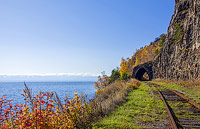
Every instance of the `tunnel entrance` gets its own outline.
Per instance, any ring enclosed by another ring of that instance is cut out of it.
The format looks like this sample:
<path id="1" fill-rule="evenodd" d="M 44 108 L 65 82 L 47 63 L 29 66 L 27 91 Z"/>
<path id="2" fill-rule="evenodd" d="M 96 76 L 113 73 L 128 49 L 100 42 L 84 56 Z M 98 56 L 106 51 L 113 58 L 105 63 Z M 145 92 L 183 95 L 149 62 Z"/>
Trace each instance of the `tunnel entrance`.
<path id="1" fill-rule="evenodd" d="M 132 78 L 133 78 L 143 81 L 149 81 L 147 80 L 151 81 L 153 78 L 153 62 L 146 62 L 148 63 L 141 64 L 134 67 L 133 70 Z"/>
<path id="2" fill-rule="evenodd" d="M 141 81 L 149 81 L 150 79 L 148 72 L 143 68 L 142 68 L 138 70 L 136 74 L 135 78 Z"/>

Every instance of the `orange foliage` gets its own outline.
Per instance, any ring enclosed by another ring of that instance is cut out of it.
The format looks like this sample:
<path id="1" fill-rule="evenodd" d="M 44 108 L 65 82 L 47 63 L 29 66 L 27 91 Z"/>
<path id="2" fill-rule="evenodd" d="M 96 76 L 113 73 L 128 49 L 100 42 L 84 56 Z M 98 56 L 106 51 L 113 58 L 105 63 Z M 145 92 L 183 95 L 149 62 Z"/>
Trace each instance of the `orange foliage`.
<path id="1" fill-rule="evenodd" d="M 102 77 L 100 76 L 99 75 L 98 80 L 99 81 L 95 82 L 95 88 L 97 88 L 97 90 L 96 94 L 100 94 L 98 93 L 101 92 L 104 88 L 108 86 L 109 84 L 110 79 L 107 75 L 103 74 Z"/>
<path id="2" fill-rule="evenodd" d="M 89 125 L 89 121 L 87 121 L 86 108 L 84 104 L 84 100 L 83 97 L 78 96 L 75 92 L 75 97 L 69 100 L 67 96 L 66 96 L 65 100 L 65 104 L 61 104 L 61 102 L 56 93 L 56 97 L 54 97 L 54 93 L 53 92 L 49 92 L 45 93 L 39 92 L 35 97 L 31 96 L 30 91 L 30 89 L 26 88 L 23 95 L 21 96 L 24 96 L 25 104 L 17 105 L 19 104 L 13 105 L 12 104 L 12 100 L 8 100 L 3 95 L 1 99 L 0 97 L 0 128 L 4 129 L 13 128 L 25 129 L 42 128 L 67 128 L 83 128 Z"/>

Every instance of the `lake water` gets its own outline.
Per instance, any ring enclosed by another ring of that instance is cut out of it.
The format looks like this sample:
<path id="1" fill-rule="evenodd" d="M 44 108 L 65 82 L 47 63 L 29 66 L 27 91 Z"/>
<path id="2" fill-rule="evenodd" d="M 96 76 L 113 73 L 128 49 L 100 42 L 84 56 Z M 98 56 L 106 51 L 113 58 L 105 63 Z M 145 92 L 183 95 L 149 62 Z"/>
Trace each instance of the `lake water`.
<path id="1" fill-rule="evenodd" d="M 33 90 L 31 91 L 35 94 L 34 95 L 38 93 L 39 91 L 46 92 L 52 92 L 50 91 L 56 92 L 59 96 L 62 101 L 64 99 L 66 95 L 70 97 L 70 98 L 74 97 L 74 92 L 78 92 L 78 96 L 79 95 L 82 93 L 86 95 L 88 99 L 92 99 L 95 95 L 96 90 L 94 87 L 94 82 L 26 82 L 27 86 Z M 24 84 L 23 82 L 0 82 L 0 97 L 2 97 L 2 95 L 6 96 L 7 99 L 13 99 L 13 103 L 16 104 L 22 104 L 24 103 L 23 96 L 20 94 L 23 94 Z"/>

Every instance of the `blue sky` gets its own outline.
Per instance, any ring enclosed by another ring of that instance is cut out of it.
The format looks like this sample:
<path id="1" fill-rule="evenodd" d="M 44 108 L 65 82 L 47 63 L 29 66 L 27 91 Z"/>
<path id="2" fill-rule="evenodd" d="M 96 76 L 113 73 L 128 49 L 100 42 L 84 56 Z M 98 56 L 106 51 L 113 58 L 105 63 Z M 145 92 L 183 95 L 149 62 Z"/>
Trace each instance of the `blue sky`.
<path id="1" fill-rule="evenodd" d="M 0 74 L 14 75 L 33 74 L 53 74 L 64 73 L 92 75 L 96 75 L 105 70 L 108 75 L 112 69 L 120 65 L 121 57 L 130 57 L 134 53 L 136 49 L 148 44 L 161 34 L 166 32 L 174 10 L 174 0 L 91 0 L 10 0 L 0 0 L 0 57 L 1 61 L 0 66 Z"/>

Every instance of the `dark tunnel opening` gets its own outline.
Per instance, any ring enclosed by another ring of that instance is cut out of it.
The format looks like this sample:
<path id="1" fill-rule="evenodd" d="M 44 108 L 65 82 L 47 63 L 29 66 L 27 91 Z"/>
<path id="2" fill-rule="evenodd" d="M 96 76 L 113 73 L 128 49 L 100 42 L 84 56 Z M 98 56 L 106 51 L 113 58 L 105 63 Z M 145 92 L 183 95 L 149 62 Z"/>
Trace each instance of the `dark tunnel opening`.
<path id="1" fill-rule="evenodd" d="M 139 69 L 135 77 L 137 79 L 141 81 L 147 81 L 151 80 L 149 75 L 147 71 L 143 68 Z"/>

